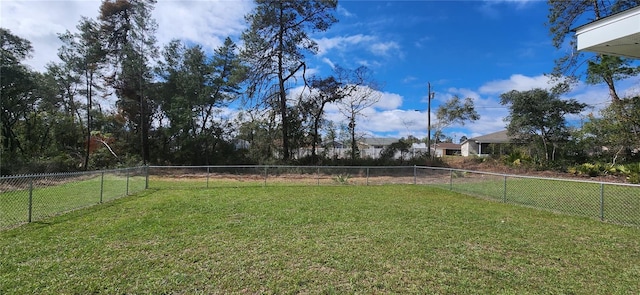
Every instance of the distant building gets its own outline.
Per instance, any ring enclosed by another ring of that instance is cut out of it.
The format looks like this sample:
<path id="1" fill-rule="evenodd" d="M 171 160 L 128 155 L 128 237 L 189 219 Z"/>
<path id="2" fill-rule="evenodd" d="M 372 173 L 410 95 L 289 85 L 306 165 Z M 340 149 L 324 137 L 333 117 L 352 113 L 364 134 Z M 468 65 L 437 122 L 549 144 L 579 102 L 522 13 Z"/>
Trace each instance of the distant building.
<path id="1" fill-rule="evenodd" d="M 432 150 L 433 151 L 435 156 L 437 157 L 461 155 L 461 145 L 459 144 L 452 143 L 448 143 L 444 142 L 446 143 L 437 143 L 433 145 Z"/>
<path id="2" fill-rule="evenodd" d="M 466 157 L 471 156 L 479 156 L 493 154 L 503 154 L 503 146 L 511 143 L 513 138 L 507 135 L 507 130 L 500 131 L 484 135 L 467 139 L 461 145 L 461 154 Z"/>
<path id="3" fill-rule="evenodd" d="M 359 140 L 358 139 L 357 144 L 361 158 L 370 158 L 375 159 L 379 158 L 382 151 L 393 143 L 401 140 L 397 138 L 363 138 Z"/>

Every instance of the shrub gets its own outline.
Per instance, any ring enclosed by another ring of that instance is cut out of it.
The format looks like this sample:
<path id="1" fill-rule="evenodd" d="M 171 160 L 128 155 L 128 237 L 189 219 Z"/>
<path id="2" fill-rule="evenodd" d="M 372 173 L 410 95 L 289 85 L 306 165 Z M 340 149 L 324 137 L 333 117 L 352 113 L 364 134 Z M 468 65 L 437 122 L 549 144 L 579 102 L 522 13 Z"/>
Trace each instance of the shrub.
<path id="1" fill-rule="evenodd" d="M 339 174 L 337 175 L 336 175 L 335 179 L 334 179 L 337 183 L 345 185 L 349 183 L 350 174 Z"/>

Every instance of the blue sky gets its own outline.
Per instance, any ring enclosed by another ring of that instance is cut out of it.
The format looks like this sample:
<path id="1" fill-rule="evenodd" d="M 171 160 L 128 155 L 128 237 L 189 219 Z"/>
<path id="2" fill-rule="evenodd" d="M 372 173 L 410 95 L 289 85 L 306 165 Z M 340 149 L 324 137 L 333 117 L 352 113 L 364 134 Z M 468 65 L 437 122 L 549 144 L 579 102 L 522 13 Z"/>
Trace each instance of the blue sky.
<path id="1" fill-rule="evenodd" d="M 499 94 L 515 89 L 520 91 L 550 87 L 544 74 L 552 71 L 554 58 L 571 51 L 568 47 L 557 51 L 552 45 L 546 24 L 548 8 L 545 1 L 529 0 L 477 1 L 340 1 L 335 15 L 340 20 L 326 32 L 312 34 L 319 46 L 319 54 L 309 57 L 310 74 L 329 75 L 333 65 L 352 69 L 365 64 L 372 72 L 374 79 L 382 85 L 379 102 L 365 111 L 366 115 L 358 119 L 357 130 L 360 135 L 380 137 L 426 136 L 427 82 L 431 83 L 435 97 L 432 101 L 432 125 L 437 124 L 434 113 L 439 105 L 454 95 L 472 98 L 481 117 L 479 121 L 461 126 L 451 126 L 443 131 L 457 141 L 462 136 L 471 137 L 505 129 L 503 118 L 508 115 L 507 109 L 499 104 Z M 228 35 L 238 42 L 241 33 L 247 26 L 242 17 L 253 8 L 253 1 L 195 1 L 159 0 L 153 15 L 158 23 L 158 41 L 161 46 L 176 37 L 202 46 L 213 51 Z M 33 42 L 35 51 L 28 63 L 35 69 L 42 70 L 47 62 L 57 60 L 56 51 L 60 44 L 55 35 L 68 29 L 73 31 L 81 16 L 96 17 L 100 1 L 26 1 L 4 0 L 0 3 L 1 25 L 14 33 Z M 584 113 L 595 112 L 609 101 L 607 89 L 602 85 L 587 85 L 581 83 L 565 97 L 574 98 L 593 106 Z M 620 94 L 625 95 L 640 93 L 640 79 L 636 77 L 620 84 Z M 335 105 L 327 109 L 327 117 L 337 122 L 345 121 Z M 579 116 L 570 119 L 580 120 Z"/>

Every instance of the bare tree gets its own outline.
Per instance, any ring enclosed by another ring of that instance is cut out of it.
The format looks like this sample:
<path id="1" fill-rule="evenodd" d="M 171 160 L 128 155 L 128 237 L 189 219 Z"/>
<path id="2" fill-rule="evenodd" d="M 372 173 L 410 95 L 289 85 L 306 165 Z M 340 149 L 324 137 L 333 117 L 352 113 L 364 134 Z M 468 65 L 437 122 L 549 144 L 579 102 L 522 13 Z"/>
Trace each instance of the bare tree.
<path id="1" fill-rule="evenodd" d="M 370 77 L 370 71 L 365 67 L 360 67 L 353 71 L 341 69 L 337 71 L 341 80 L 347 81 L 345 86 L 345 93 L 349 93 L 338 104 L 339 111 L 349 120 L 348 129 L 350 134 L 351 148 L 351 160 L 355 159 L 358 154 L 358 149 L 356 139 L 356 120 L 358 116 L 363 116 L 363 111 L 376 103 L 381 99 L 381 95 L 376 84 Z"/>

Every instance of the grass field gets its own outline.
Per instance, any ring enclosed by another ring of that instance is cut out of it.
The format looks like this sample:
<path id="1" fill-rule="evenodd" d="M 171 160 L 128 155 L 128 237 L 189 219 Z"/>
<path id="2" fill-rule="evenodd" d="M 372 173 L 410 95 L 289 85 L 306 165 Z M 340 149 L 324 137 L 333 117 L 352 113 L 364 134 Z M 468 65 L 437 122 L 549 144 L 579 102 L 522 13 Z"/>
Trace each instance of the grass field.
<path id="1" fill-rule="evenodd" d="M 72 210 L 89 206 L 119 198 L 129 193 L 143 191 L 145 186 L 145 178 L 141 176 L 129 177 L 117 175 L 105 175 L 103 180 L 100 174 L 67 181 L 52 181 L 48 184 L 41 183 L 34 185 L 31 194 L 31 217 L 34 221 L 60 214 Z M 0 229 L 17 225 L 28 221 L 29 213 L 29 197 L 30 191 L 28 187 L 5 191 L 0 194 Z M 40 182 L 45 182 L 40 179 L 33 177 Z"/>
<path id="2" fill-rule="evenodd" d="M 303 293 L 311 294 L 378 293 L 465 294 L 524 294 L 528 293 L 599 294 L 640 294 L 640 229 L 482 200 L 430 187 L 410 185 L 386 185 L 382 186 L 353 186 L 257 187 L 172 190 L 148 190 L 140 194 L 13 229 L 0 232 L 0 294 L 253 294 L 257 293 L 278 294 Z"/>
<path id="3" fill-rule="evenodd" d="M 467 194 L 493 199 L 497 201 L 537 208 L 574 215 L 588 217 L 621 224 L 640 226 L 640 186 L 613 184 L 604 184 L 592 182 L 580 182 L 563 180 L 511 177 L 504 178 L 503 176 L 487 175 L 481 175 L 470 179 L 455 179 L 450 189 Z"/>

